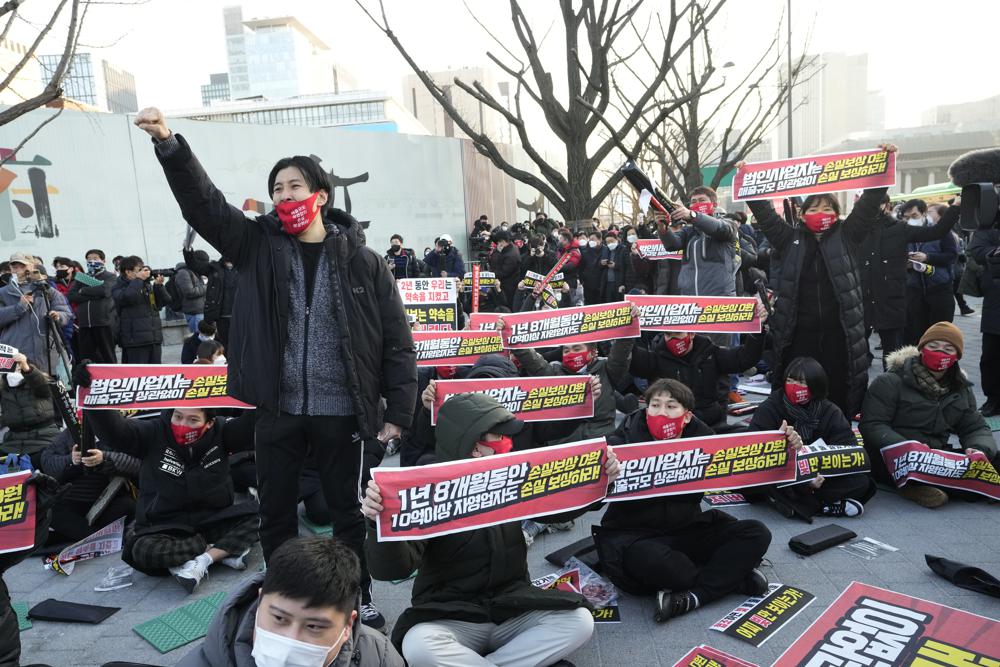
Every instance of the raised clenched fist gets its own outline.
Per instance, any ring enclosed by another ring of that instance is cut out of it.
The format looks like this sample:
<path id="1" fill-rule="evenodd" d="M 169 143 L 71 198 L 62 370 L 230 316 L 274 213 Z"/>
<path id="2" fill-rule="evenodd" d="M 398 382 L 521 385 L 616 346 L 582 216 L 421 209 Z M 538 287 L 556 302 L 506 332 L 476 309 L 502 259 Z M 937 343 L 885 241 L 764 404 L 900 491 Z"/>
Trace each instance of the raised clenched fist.
<path id="1" fill-rule="evenodd" d="M 158 108 L 152 107 L 147 107 L 139 112 L 135 117 L 134 124 L 154 138 L 161 141 L 165 140 L 169 137 L 171 133 L 166 124 L 164 115 Z"/>

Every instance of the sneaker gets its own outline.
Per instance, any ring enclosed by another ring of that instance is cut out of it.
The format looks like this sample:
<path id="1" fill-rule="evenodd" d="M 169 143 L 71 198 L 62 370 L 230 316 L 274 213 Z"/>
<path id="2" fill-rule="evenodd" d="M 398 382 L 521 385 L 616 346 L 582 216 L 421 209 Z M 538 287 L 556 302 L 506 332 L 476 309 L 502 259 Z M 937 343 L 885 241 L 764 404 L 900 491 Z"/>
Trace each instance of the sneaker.
<path id="1" fill-rule="evenodd" d="M 220 563 L 225 566 L 235 570 L 242 571 L 247 569 L 247 565 L 245 561 L 246 556 L 250 553 L 249 547 L 240 554 L 236 556 L 229 556 L 221 560 Z"/>
<path id="2" fill-rule="evenodd" d="M 560 522 L 545 524 L 546 532 L 564 532 L 572 530 L 575 526 L 575 520 L 571 520 L 566 522 Z"/>
<path id="3" fill-rule="evenodd" d="M 105 576 L 98 585 L 94 587 L 94 591 L 101 592 L 106 592 L 125 588 L 133 585 L 132 577 L 134 572 L 133 568 L 129 564 L 116 567 L 110 568 Z"/>
<path id="4" fill-rule="evenodd" d="M 737 592 L 750 596 L 759 597 L 765 595 L 768 590 L 768 580 L 761 570 L 754 568 L 745 578 L 741 583 Z"/>
<path id="5" fill-rule="evenodd" d="M 1000 416 L 1000 400 L 994 399 L 988 399 L 983 405 L 979 407 L 979 411 L 983 417 L 989 417 Z"/>
<path id="6" fill-rule="evenodd" d="M 864 511 L 864 505 L 858 501 L 853 499 L 847 499 L 824 505 L 819 513 L 823 516 L 832 517 L 860 517 Z"/>
<path id="7" fill-rule="evenodd" d="M 366 626 L 375 630 L 384 631 L 386 624 L 385 618 L 373 603 L 370 602 L 361 604 L 360 613 L 362 623 Z"/>
<path id="8" fill-rule="evenodd" d="M 963 316 L 967 316 L 975 313 L 976 311 L 972 308 L 965 304 L 960 306 L 960 314 Z"/>
<path id="9" fill-rule="evenodd" d="M 193 592 L 207 575 L 210 560 L 204 553 L 203 555 L 188 561 L 180 566 L 169 568 L 169 572 L 175 579 L 189 594 Z"/>
<path id="10" fill-rule="evenodd" d="M 692 592 L 685 592 L 673 593 L 668 590 L 660 590 L 656 596 L 656 608 L 654 614 L 654 620 L 659 623 L 663 623 L 672 618 L 678 617 L 696 609 L 699 605 L 697 597 Z"/>
<path id="11" fill-rule="evenodd" d="M 926 508 L 936 508 L 942 506 L 948 502 L 949 498 L 945 492 L 936 487 L 919 484 L 908 485 L 902 487 L 901 494 L 902 496 Z"/>

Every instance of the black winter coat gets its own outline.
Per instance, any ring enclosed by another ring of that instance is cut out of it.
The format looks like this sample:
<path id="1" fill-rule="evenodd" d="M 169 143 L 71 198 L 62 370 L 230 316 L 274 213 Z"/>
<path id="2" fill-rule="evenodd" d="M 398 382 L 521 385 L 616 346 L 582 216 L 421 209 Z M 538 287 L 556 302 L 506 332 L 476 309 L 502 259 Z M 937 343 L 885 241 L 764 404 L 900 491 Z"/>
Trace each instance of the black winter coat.
<path id="1" fill-rule="evenodd" d="M 203 169 L 184 138 L 176 134 L 176 145 L 170 140 L 157 146 L 157 154 L 185 220 L 210 244 L 233 262 L 239 274 L 228 348 L 229 395 L 269 412 L 278 410 L 282 374 L 281 364 L 289 327 L 289 278 L 295 239 L 286 234 L 273 211 L 250 222 L 240 210 L 228 204 Z M 410 425 L 416 390 L 416 370 L 412 339 L 395 281 L 381 256 L 364 246 L 360 223 L 340 209 L 329 209 L 324 220 L 327 231 L 325 242 L 336 307 L 349 390 L 363 439 L 374 437 L 384 424 L 379 405 L 385 397 L 384 421 L 406 427 Z"/>
<path id="2" fill-rule="evenodd" d="M 162 308 L 174 305 L 163 286 L 152 282 L 146 282 L 136 279 L 130 281 L 121 275 L 113 290 L 113 294 L 119 315 L 119 344 L 122 348 L 139 347 L 163 344 L 162 323 L 159 312 Z"/>
<path id="3" fill-rule="evenodd" d="M 103 285 L 89 286 L 77 280 L 72 281 L 67 294 L 67 300 L 76 306 L 75 312 L 77 325 L 81 328 L 89 328 L 115 325 L 117 318 L 114 299 L 112 293 L 118 278 L 115 274 L 107 271 L 103 271 L 93 277 L 103 281 Z"/>
<path id="4" fill-rule="evenodd" d="M 930 227 L 911 226 L 884 214 L 880 215 L 879 219 L 861 245 L 859 258 L 863 291 L 865 323 L 876 330 L 904 328 L 906 323 L 906 282 L 908 265 L 907 244 L 936 240 L 948 234 L 959 217 L 959 208 L 954 206 L 949 208 L 938 224 Z"/>
<path id="5" fill-rule="evenodd" d="M 828 446 L 855 446 L 857 441 L 850 423 L 837 405 L 824 398 L 816 407 L 816 415 L 817 424 L 806 445 L 810 444 L 821 437 Z M 783 420 L 798 430 L 799 427 L 785 405 L 783 392 L 775 392 L 763 401 L 755 411 L 747 428 L 748 432 L 778 430 Z"/>
<path id="6" fill-rule="evenodd" d="M 215 322 L 222 317 L 228 317 L 232 315 L 232 307 L 237 283 L 235 269 L 226 269 L 220 261 L 201 261 L 192 250 L 184 250 L 183 254 L 186 266 L 197 274 L 208 278 L 208 282 L 205 288 L 204 319 L 208 322 Z"/>
<path id="7" fill-rule="evenodd" d="M 974 231 L 969 253 L 983 268 L 983 273 L 981 279 L 981 288 L 984 298 L 982 312 L 981 332 L 1000 336 L 1000 228 Z"/>
<path id="8" fill-rule="evenodd" d="M 521 260 L 519 250 L 512 244 L 508 244 L 503 250 L 497 249 L 492 252 L 489 257 L 489 268 L 495 275 L 501 286 L 501 293 L 506 301 L 511 305 L 516 291 L 517 285 L 521 278 Z"/>
<path id="9" fill-rule="evenodd" d="M 114 477 L 121 476 L 137 483 L 141 464 L 140 460 L 127 454 L 108 449 L 106 445 L 100 443 L 96 448 L 103 451 L 104 461 L 98 466 L 89 469 L 81 464 L 76 465 L 72 464 L 72 451 L 75 445 L 68 429 L 62 431 L 41 454 L 41 471 L 56 479 L 59 483 L 72 485 L 63 498 L 66 502 L 94 503 Z M 117 495 L 127 493 L 126 486 Z"/>
<path id="10" fill-rule="evenodd" d="M 774 251 L 781 254 L 781 271 L 776 285 L 777 299 L 774 306 L 774 315 L 769 321 L 775 355 L 778 361 L 800 331 L 800 294 L 804 294 L 807 308 L 821 307 L 820 320 L 809 325 L 822 326 L 826 319 L 822 313 L 829 313 L 831 307 L 835 308 L 836 318 L 846 338 L 848 381 L 847 401 L 852 411 L 860 405 L 868 382 L 868 347 L 865 329 L 862 289 L 857 257 L 860 246 L 874 227 L 886 188 L 866 189 L 846 219 L 837 223 L 816 241 L 812 233 L 803 226 L 790 227 L 774 210 L 770 203 L 765 201 L 750 202 L 750 208 Z M 801 289 L 800 283 L 804 278 L 807 247 L 816 247 L 815 259 L 810 268 L 817 272 L 821 295 L 828 292 L 833 296 L 825 298 Z"/>
<path id="11" fill-rule="evenodd" d="M 691 389 L 695 396 L 694 416 L 709 425 L 715 425 L 725 421 L 730 373 L 740 373 L 755 365 L 762 358 L 764 335 L 750 335 L 742 345 L 731 347 L 719 347 L 704 335 L 695 335 L 691 351 L 683 357 L 676 357 L 666 347 L 663 333 L 654 337 L 648 348 L 638 345 L 633 349 L 629 372 L 635 377 L 642 378 L 652 382 L 661 378 L 670 378 L 680 381 Z"/>

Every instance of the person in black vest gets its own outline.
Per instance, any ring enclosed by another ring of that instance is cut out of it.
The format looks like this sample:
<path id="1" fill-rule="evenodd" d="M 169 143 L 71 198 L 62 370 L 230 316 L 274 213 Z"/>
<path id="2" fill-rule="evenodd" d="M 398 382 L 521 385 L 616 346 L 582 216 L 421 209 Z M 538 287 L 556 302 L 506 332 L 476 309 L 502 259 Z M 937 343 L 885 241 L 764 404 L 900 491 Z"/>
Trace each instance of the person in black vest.
<path id="1" fill-rule="evenodd" d="M 119 344 L 122 349 L 122 364 L 161 364 L 162 326 L 159 310 L 172 304 L 164 285 L 164 276 L 152 277 L 149 267 L 138 256 L 128 256 L 121 260 L 121 274 L 113 290 L 113 294 L 119 315 Z"/>
<path id="2" fill-rule="evenodd" d="M 366 527 L 359 511 L 361 487 L 368 466 L 384 452 L 386 441 L 398 438 L 411 419 L 416 396 L 416 369 L 412 338 L 398 290 L 383 258 L 365 245 L 361 224 L 346 212 L 330 207 L 333 189 L 325 171 L 309 156 L 281 158 L 272 168 L 266 182 L 275 210 L 252 221 L 228 202 L 207 175 L 184 138 L 170 132 L 158 108 L 139 112 L 134 123 L 152 137 L 156 154 L 186 221 L 213 247 L 233 262 L 239 274 L 230 339 L 228 388 L 230 395 L 257 408 L 255 427 L 256 458 L 261 504 L 261 540 L 265 561 L 279 545 L 298 534 L 297 506 L 300 472 L 310 447 L 315 454 L 336 535 L 354 548 L 363 562 L 362 621 L 374 628 L 384 627 L 385 619 L 373 604 L 362 548 Z"/>
<path id="3" fill-rule="evenodd" d="M 769 201 L 750 201 L 749 206 L 762 231 L 782 260 L 774 313 L 770 321 L 774 358 L 770 365 L 776 377 L 784 377 L 784 367 L 795 357 L 808 356 L 818 359 L 830 376 L 829 398 L 846 414 L 857 415 L 868 381 L 869 352 L 865 335 L 863 297 L 857 256 L 860 246 L 875 226 L 886 187 L 865 190 L 846 219 L 841 222 L 839 203 L 835 196 L 827 194 L 810 195 L 802 204 L 800 216 L 801 225 L 791 227 L 777 214 Z M 894 145 L 883 143 L 880 147 L 890 152 L 897 152 Z"/>

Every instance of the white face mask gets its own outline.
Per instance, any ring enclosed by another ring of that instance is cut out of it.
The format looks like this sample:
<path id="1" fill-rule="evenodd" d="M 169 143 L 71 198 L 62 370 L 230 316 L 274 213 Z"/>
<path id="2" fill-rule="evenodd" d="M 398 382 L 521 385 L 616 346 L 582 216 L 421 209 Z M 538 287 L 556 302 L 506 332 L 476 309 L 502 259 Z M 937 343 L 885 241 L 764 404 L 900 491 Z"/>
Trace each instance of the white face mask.
<path id="1" fill-rule="evenodd" d="M 588 244 L 590 248 L 597 248 L 599 244 L 599 242 L 594 240 L 589 240 Z"/>
<path id="2" fill-rule="evenodd" d="M 637 235 L 628 235 L 626 240 L 630 243 L 635 243 L 638 239 Z"/>
<path id="3" fill-rule="evenodd" d="M 225 356 L 224 355 L 220 355 L 214 359 L 213 362 L 214 365 L 227 365 L 227 360 Z"/>
<path id="4" fill-rule="evenodd" d="M 206 336 L 202 334 L 198 334 L 199 340 L 203 342 L 205 341 L 214 340 L 214 335 L 210 336 Z"/>
<path id="5" fill-rule="evenodd" d="M 275 633 L 267 631 L 256 625 L 255 630 L 253 649 L 251 654 L 257 667 L 326 667 L 328 654 L 339 645 L 347 630 L 346 626 L 332 646 L 322 646 L 300 641 Z"/>
<path id="6" fill-rule="evenodd" d="M 925 222 L 925 218 L 918 218 L 914 219 L 911 218 L 907 219 L 907 224 L 911 226 L 924 226 Z"/>
<path id="7" fill-rule="evenodd" d="M 618 247 L 618 243 L 608 243 L 607 246 L 608 249 L 613 251 L 614 250 Z"/>
<path id="8" fill-rule="evenodd" d="M 19 371 L 15 371 L 7 374 L 6 378 L 8 385 L 12 388 L 19 386 L 24 380 L 23 374 Z"/>

